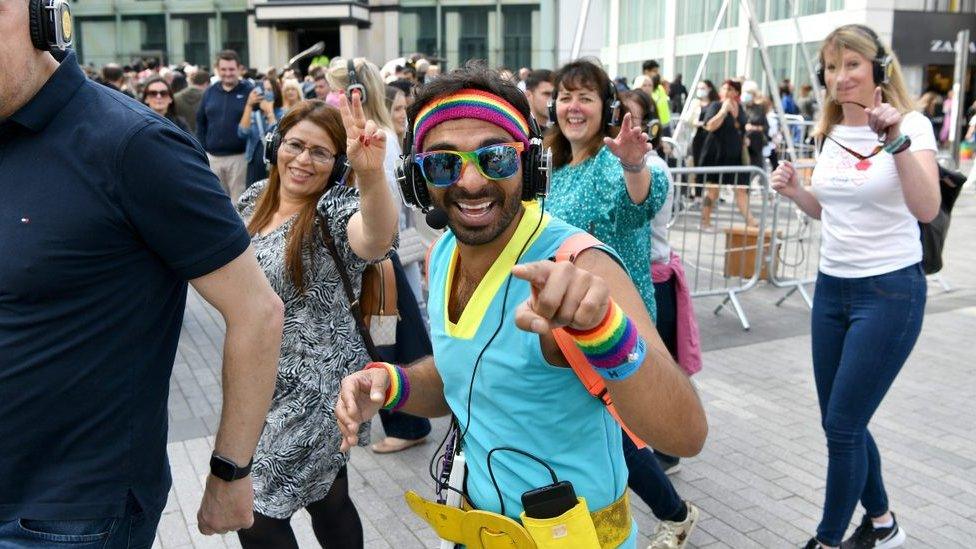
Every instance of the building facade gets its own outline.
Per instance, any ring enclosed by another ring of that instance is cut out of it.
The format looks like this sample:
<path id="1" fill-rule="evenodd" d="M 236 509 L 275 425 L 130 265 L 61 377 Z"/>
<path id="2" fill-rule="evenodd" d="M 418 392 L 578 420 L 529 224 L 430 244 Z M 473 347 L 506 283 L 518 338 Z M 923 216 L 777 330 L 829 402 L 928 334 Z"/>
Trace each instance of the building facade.
<path id="1" fill-rule="evenodd" d="M 78 51 L 81 62 L 98 66 L 111 62 L 127 63 L 136 58 L 156 57 L 169 64 L 186 63 L 211 65 L 218 51 L 227 48 L 239 51 L 248 65 L 259 68 L 285 64 L 290 57 L 320 41 L 325 43 L 324 56 L 364 56 L 378 63 L 417 52 L 441 60 L 449 69 L 473 58 L 487 59 L 492 66 L 523 67 L 553 67 L 569 59 L 580 14 L 580 0 L 73 0 Z M 605 12 L 596 0 L 588 15 L 580 55 L 598 56 L 602 47 Z"/>
<path id="2" fill-rule="evenodd" d="M 859 23 L 871 26 L 885 43 L 892 46 L 901 59 L 909 91 L 918 94 L 932 87 L 947 92 L 944 76 L 952 74 L 951 46 L 945 44 L 954 40 L 956 30 L 971 27 L 976 35 L 976 0 L 748 0 L 761 30 L 776 82 L 788 77 L 797 86 L 810 81 L 812 72 L 804 59 L 804 49 L 814 65 L 823 39 L 840 24 Z M 750 34 L 745 0 L 732 0 L 709 50 L 709 39 L 723 0 L 604 0 L 607 19 L 601 59 L 611 74 L 632 79 L 641 73 L 640 66 L 644 60 L 655 59 L 661 64 L 663 76 L 669 79 L 680 73 L 686 85 L 692 81 L 704 52 L 710 51 L 702 77 L 717 82 L 729 77 L 745 76 L 765 85 L 766 81 L 758 49 Z M 930 46 L 922 51 L 916 42 L 920 40 Z"/>

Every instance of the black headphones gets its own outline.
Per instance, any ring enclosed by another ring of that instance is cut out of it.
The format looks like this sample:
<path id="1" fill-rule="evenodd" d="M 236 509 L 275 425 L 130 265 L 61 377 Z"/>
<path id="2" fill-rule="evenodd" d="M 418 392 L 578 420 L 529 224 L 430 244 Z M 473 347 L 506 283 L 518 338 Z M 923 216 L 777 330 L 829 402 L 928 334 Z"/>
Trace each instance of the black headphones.
<path id="1" fill-rule="evenodd" d="M 264 160 L 267 165 L 276 167 L 278 154 L 283 138 L 277 126 L 264 138 Z M 327 182 L 326 189 L 336 184 L 341 184 L 345 179 L 350 169 L 349 163 L 345 154 L 340 154 L 335 156 L 332 169 Z"/>
<path id="2" fill-rule="evenodd" d="M 875 85 L 889 84 L 890 68 L 892 60 L 891 56 L 887 54 L 884 47 L 875 31 L 866 25 L 854 24 L 848 25 L 857 29 L 874 41 L 876 48 L 876 56 L 872 59 L 873 81 Z M 826 87 L 824 62 L 822 55 L 816 67 L 816 74 L 818 81 L 821 86 Z"/>
<path id="3" fill-rule="evenodd" d="M 653 141 L 661 135 L 662 125 L 660 121 L 656 117 L 645 121 L 645 130 L 648 136 L 649 141 Z"/>
<path id="4" fill-rule="evenodd" d="M 68 0 L 29 0 L 29 30 L 32 43 L 35 48 L 44 51 L 51 51 L 56 50 L 64 51 L 71 47 L 73 38 L 73 26 L 70 6 Z"/>
<path id="5" fill-rule="evenodd" d="M 359 82 L 356 72 L 354 59 L 350 58 L 347 61 L 348 84 L 345 91 L 348 100 L 352 101 L 352 91 L 357 90 L 359 91 L 362 104 L 365 104 L 367 100 L 367 94 L 365 86 Z"/>
<path id="6" fill-rule="evenodd" d="M 521 197 L 524 202 L 548 195 L 551 160 L 551 151 L 543 146 L 542 133 L 534 117 L 529 116 L 528 121 L 530 129 L 529 146 L 521 155 L 523 180 Z M 418 164 L 414 162 L 412 121 L 408 120 L 408 130 L 404 138 L 404 150 L 397 165 L 395 173 L 404 202 L 409 206 L 420 209 L 425 213 L 429 212 L 434 206 L 424 177 Z"/>
<path id="7" fill-rule="evenodd" d="M 600 121 L 608 127 L 620 126 L 622 119 L 622 110 L 616 87 L 611 80 L 608 85 L 608 89 L 604 101 L 605 108 Z M 552 125 L 558 125 L 556 114 L 556 103 L 558 96 L 558 85 L 554 90 L 548 105 L 549 120 Z"/>

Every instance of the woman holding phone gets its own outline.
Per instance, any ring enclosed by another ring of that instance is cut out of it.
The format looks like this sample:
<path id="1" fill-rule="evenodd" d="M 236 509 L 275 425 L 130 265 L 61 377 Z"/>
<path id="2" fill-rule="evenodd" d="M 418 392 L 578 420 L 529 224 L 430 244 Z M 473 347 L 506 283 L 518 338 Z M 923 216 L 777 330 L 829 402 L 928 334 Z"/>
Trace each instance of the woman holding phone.
<path id="1" fill-rule="evenodd" d="M 282 95 L 280 85 L 276 78 L 270 76 L 258 82 L 252 90 L 247 100 L 238 128 L 238 137 L 247 140 L 245 152 L 245 159 L 247 163 L 246 185 L 250 186 L 255 182 L 267 177 L 268 173 L 264 160 L 264 137 L 284 114 Z"/>
<path id="2" fill-rule="evenodd" d="M 821 257 L 811 322 L 814 377 L 828 449 L 828 464 L 823 514 L 815 536 L 804 546 L 808 549 L 851 548 L 892 548 L 901 546 L 907 536 L 892 514 L 882 478 L 880 452 L 867 426 L 908 357 L 920 333 L 926 300 L 926 280 L 921 267 L 922 252 L 918 222 L 930 222 L 938 213 L 940 198 L 934 129 L 921 113 L 915 112 L 904 83 L 898 60 L 880 41 L 873 30 L 863 25 L 843 25 L 827 36 L 820 52 L 820 74 L 826 89 L 824 108 L 815 133 L 825 141 L 808 190 L 798 184 L 795 168 L 786 161 L 772 174 L 771 187 L 791 200 L 808 215 L 822 221 Z M 866 512 L 850 539 L 842 539 L 859 501 Z"/>

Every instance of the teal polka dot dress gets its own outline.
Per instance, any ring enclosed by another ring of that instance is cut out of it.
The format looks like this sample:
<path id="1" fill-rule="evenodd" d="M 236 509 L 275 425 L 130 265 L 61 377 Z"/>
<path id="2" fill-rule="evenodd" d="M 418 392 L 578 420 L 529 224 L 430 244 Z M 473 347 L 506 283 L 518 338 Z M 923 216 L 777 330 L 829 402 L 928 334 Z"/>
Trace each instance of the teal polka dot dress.
<path id="1" fill-rule="evenodd" d="M 604 145 L 596 155 L 575 166 L 566 165 L 553 171 L 550 184 L 550 192 L 545 201 L 546 211 L 587 232 L 614 249 L 621 257 L 645 304 L 651 318 L 656 321 L 656 308 L 651 270 L 651 220 L 662 207 L 667 197 L 668 183 L 666 174 L 657 167 L 650 167 L 652 184 L 648 197 L 640 204 L 634 204 L 629 196 L 620 160 Z"/>

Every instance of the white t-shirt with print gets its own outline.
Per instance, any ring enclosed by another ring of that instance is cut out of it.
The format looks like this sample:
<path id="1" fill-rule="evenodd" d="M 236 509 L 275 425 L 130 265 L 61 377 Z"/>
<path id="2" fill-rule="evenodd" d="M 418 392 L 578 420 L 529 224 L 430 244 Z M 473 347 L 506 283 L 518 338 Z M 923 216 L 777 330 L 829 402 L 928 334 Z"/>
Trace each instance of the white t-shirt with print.
<path id="1" fill-rule="evenodd" d="M 826 139 L 812 176 L 813 192 L 822 206 L 822 233 L 820 271 L 828 275 L 844 278 L 858 278 L 888 273 L 920 262 L 923 257 L 917 219 L 908 211 L 893 156 L 883 151 L 870 159 L 868 169 L 858 169 L 859 159 L 844 150 L 834 141 Z M 932 124 L 919 112 L 910 112 L 902 117 L 901 132 L 913 140 L 909 151 L 937 150 Z M 835 125 L 830 135 L 845 146 L 863 155 L 870 154 L 878 142 L 878 135 L 867 126 L 849 126 Z"/>

